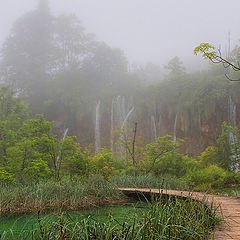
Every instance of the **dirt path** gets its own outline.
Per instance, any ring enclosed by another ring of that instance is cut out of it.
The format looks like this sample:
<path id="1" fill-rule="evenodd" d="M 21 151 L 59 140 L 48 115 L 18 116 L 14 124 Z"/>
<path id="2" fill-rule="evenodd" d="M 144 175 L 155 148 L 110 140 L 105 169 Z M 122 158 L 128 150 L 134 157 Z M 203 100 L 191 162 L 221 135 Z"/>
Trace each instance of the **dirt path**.
<path id="1" fill-rule="evenodd" d="M 163 194 L 178 196 L 183 197 L 189 197 L 189 196 L 193 199 L 201 201 L 204 200 L 209 204 L 213 203 L 215 207 L 216 206 L 220 206 L 218 214 L 224 221 L 222 225 L 217 229 L 213 233 L 210 239 L 213 240 L 240 240 L 240 198 L 223 196 L 219 195 L 214 195 L 195 192 L 180 191 L 170 190 L 149 189 L 129 188 L 119 188 L 124 192 L 137 192 L 141 193 L 148 192 L 158 193 L 160 192 Z"/>

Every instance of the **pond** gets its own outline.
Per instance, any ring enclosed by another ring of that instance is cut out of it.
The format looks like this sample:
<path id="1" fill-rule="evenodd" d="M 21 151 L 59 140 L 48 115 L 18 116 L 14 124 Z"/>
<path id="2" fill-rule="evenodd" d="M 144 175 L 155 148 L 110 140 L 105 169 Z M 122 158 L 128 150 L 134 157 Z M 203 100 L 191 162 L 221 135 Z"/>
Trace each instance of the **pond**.
<path id="1" fill-rule="evenodd" d="M 41 214 L 40 215 L 38 220 L 38 213 L 32 214 L 25 214 L 20 216 L 2 217 L 0 219 L 0 234 L 8 232 L 8 236 L 10 232 L 9 229 L 13 232 L 15 239 L 18 239 L 18 233 L 21 233 L 25 231 L 30 231 L 39 228 L 39 218 L 41 222 L 57 222 L 60 216 L 64 216 L 64 218 L 71 219 L 71 222 L 79 222 L 84 219 L 86 219 L 101 223 L 108 222 L 110 218 L 114 219 L 114 223 L 120 225 L 124 222 L 131 223 L 134 219 L 143 217 L 145 213 L 149 210 L 149 205 L 140 201 L 135 203 L 130 203 L 126 205 L 116 206 L 108 206 L 99 208 L 95 208 L 86 210 L 70 211 L 60 213 L 56 212 Z"/>

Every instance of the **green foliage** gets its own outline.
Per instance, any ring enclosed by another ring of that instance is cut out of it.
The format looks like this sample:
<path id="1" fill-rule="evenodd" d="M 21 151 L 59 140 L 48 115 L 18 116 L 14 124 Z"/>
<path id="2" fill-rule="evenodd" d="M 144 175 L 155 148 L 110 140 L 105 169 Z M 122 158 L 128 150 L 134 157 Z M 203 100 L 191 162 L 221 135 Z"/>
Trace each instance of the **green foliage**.
<path id="1" fill-rule="evenodd" d="M 224 122 L 223 121 L 222 127 L 223 131 L 221 135 L 217 140 L 217 146 L 215 147 L 210 146 L 206 148 L 206 150 L 202 153 L 200 157 L 200 161 L 204 166 L 208 166 L 212 164 L 215 164 L 224 169 L 228 171 L 235 171 L 237 166 L 240 162 L 239 160 L 240 152 L 239 129 L 236 127 L 229 126 Z"/>
<path id="2" fill-rule="evenodd" d="M 164 67 L 166 68 L 166 69 L 170 71 L 170 74 L 168 75 L 178 77 L 183 74 L 185 69 L 182 65 L 182 63 L 178 57 L 177 56 L 175 57 L 169 61 L 168 65 Z"/>
<path id="3" fill-rule="evenodd" d="M 220 154 L 218 148 L 216 147 L 210 146 L 206 148 L 204 152 L 201 153 L 201 155 L 199 159 L 200 159 L 200 163 L 204 165 L 204 166 L 208 166 L 210 165 L 219 163 Z"/>
<path id="4" fill-rule="evenodd" d="M 209 190 L 213 188 L 217 188 L 222 187 L 225 183 L 227 174 L 226 171 L 219 167 L 215 165 L 211 165 L 207 167 L 203 167 L 196 169 L 190 173 L 188 174 L 187 178 L 189 183 L 194 187 L 193 190 L 200 191 L 204 191 Z"/>
<path id="5" fill-rule="evenodd" d="M 4 167 L 0 167 L 0 183 L 4 183 L 8 184 L 10 183 L 14 183 L 15 181 L 14 175 L 6 170 L 5 169 Z"/>
<path id="6" fill-rule="evenodd" d="M 221 157 L 218 164 L 225 169 L 232 171 L 234 171 L 236 167 L 240 162 L 239 155 L 240 157 L 240 141 L 239 136 L 240 132 L 239 128 L 235 127 L 229 126 L 224 122 L 222 125 L 223 131 L 222 135 L 217 139 L 217 145 L 219 149 L 220 155 Z"/>
<path id="7" fill-rule="evenodd" d="M 139 167 L 143 172 L 148 173 L 152 172 L 153 173 L 157 175 L 160 174 L 170 174 L 172 173 L 171 169 L 168 169 L 168 167 L 172 167 L 176 169 L 178 169 L 174 167 L 180 166 L 180 164 L 178 164 L 179 158 L 181 162 L 182 156 L 176 152 L 176 148 L 180 146 L 181 145 L 181 141 L 173 141 L 169 135 L 165 135 L 167 136 L 161 137 L 156 139 L 156 142 L 146 145 L 146 148 L 144 152 L 144 160 L 140 162 L 140 166 Z M 178 165 L 177 166 L 172 166 L 173 162 Z"/>
<path id="8" fill-rule="evenodd" d="M 61 141 L 60 144 L 62 146 L 61 151 L 61 156 L 63 163 L 63 168 L 69 172 L 71 176 L 75 175 L 83 175 L 88 174 L 89 170 L 89 163 L 88 156 L 84 155 L 81 151 L 80 145 L 71 137 L 67 136 L 64 141 Z"/>
<path id="9" fill-rule="evenodd" d="M 24 169 L 23 173 L 25 180 L 34 181 L 45 180 L 43 179 L 49 178 L 50 174 L 50 170 L 46 162 L 47 161 L 45 161 L 41 159 L 36 159 L 38 160 L 33 160 L 30 166 Z"/>
<path id="10" fill-rule="evenodd" d="M 103 176 L 106 180 L 107 179 L 112 175 L 114 169 L 113 164 L 114 158 L 113 160 L 112 154 L 109 150 L 105 149 L 102 149 L 100 153 L 99 153 L 91 159 L 89 164 L 91 172 L 95 174 L 99 174 Z"/>
<path id="11" fill-rule="evenodd" d="M 206 59 L 210 59 L 210 60 L 216 57 L 217 55 L 216 51 L 214 51 L 215 49 L 215 47 L 207 43 L 201 43 L 199 46 L 194 49 L 194 54 L 197 55 L 199 53 L 201 53 L 203 58 Z"/>
<path id="12" fill-rule="evenodd" d="M 70 136 L 63 141 L 60 141 L 52 132 L 52 122 L 45 121 L 42 115 L 38 115 L 36 119 L 25 119 L 27 116 L 27 108 L 19 98 L 14 97 L 13 91 L 8 87 L 3 86 L 0 90 L 0 108 L 1 112 L 0 125 L 0 159 L 1 177 L 0 182 L 30 181 L 38 181 L 51 176 L 51 171 L 58 172 L 58 176 L 63 162 L 69 163 L 69 173 L 86 171 L 86 163 L 81 162 L 79 158 L 84 159 L 80 151 L 80 147 Z"/>

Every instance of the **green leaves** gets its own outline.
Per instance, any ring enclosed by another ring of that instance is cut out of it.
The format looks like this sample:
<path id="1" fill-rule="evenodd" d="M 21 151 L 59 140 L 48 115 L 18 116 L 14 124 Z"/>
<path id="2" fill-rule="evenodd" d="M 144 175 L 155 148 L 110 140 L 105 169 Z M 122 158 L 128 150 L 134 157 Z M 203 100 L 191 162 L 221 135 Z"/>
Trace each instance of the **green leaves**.
<path id="1" fill-rule="evenodd" d="M 183 155 L 178 153 L 176 149 L 177 148 L 182 145 L 182 141 L 173 141 L 169 135 L 167 135 L 163 137 L 157 138 L 156 142 L 146 145 L 146 149 L 144 153 L 144 159 L 141 163 L 141 164 L 140 168 L 148 173 L 152 172 L 153 173 L 157 175 L 160 174 L 171 174 L 176 176 L 183 175 L 185 173 L 183 168 L 187 165 L 185 164 L 188 160 L 188 158 L 183 156 Z"/>
<path id="2" fill-rule="evenodd" d="M 215 50 L 215 47 L 207 43 L 201 43 L 199 46 L 194 49 L 194 55 L 199 55 L 197 54 L 201 53 L 203 58 L 206 59 L 208 59 L 213 60 L 211 59 L 216 58 L 217 54 Z"/>

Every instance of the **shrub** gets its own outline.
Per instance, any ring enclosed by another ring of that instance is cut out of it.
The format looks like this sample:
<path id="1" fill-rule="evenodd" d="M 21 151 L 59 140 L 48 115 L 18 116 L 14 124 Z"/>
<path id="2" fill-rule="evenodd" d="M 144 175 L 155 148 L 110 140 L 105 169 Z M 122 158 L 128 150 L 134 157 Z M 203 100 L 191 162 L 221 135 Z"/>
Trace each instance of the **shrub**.
<path id="1" fill-rule="evenodd" d="M 188 174 L 187 178 L 190 185 L 191 184 L 194 188 L 192 189 L 197 190 L 207 190 L 213 188 L 217 188 L 222 187 L 225 183 L 227 174 L 226 171 L 219 167 L 215 165 L 211 165 L 207 167 L 197 168 L 199 169 L 195 170 Z"/>
<path id="2" fill-rule="evenodd" d="M 212 164 L 217 164 L 219 161 L 219 153 L 218 148 L 211 146 L 210 146 L 206 148 L 204 152 L 202 152 L 200 156 L 200 160 L 201 164 L 205 165 L 203 166 L 208 166 Z"/>

